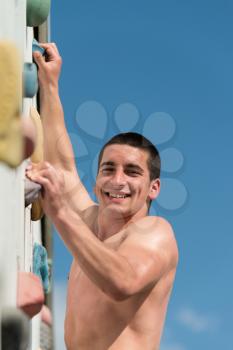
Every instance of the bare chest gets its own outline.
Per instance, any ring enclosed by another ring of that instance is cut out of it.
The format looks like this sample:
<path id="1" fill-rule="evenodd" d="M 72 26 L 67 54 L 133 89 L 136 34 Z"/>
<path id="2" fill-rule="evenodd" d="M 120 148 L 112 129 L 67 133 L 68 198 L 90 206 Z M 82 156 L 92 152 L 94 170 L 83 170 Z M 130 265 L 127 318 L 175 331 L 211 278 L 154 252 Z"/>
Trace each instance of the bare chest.
<path id="1" fill-rule="evenodd" d="M 67 309 L 65 326 L 66 332 L 66 339 L 75 345 L 68 347 L 70 349 L 76 349 L 78 345 L 82 349 L 88 349 L 94 345 L 96 349 L 125 349 L 121 342 L 125 343 L 131 339 L 134 344 L 138 344 L 149 337 L 151 344 L 158 344 L 160 337 L 165 316 L 168 301 L 174 278 L 174 274 L 170 274 L 161 281 L 151 290 L 138 295 L 133 296 L 124 301 L 115 301 L 102 292 L 97 286 L 81 269 L 78 262 L 73 262 L 70 273 L 69 279 L 67 301 Z M 102 243 L 116 250 L 126 237 L 124 231 L 111 237 Z M 90 339 L 92 339 L 93 344 L 90 344 Z"/>
<path id="2" fill-rule="evenodd" d="M 67 304 L 68 308 L 67 309 L 68 312 L 73 313 L 71 309 L 77 309 L 76 318 L 85 321 L 91 322 L 100 321 L 101 318 L 105 319 L 110 313 L 114 311 L 114 314 L 119 313 L 120 304 L 114 301 L 98 288 L 94 281 L 91 280 L 82 270 L 78 263 L 74 261 L 72 265 L 69 277 Z M 124 233 L 120 233 L 111 237 L 102 243 L 115 250 L 116 250 L 125 238 Z"/>
<path id="3" fill-rule="evenodd" d="M 123 343 L 127 343 L 130 339 L 135 344 L 146 339 L 150 339 L 151 344 L 157 344 L 160 338 L 170 292 L 172 283 L 172 276 L 151 291 L 138 296 L 134 296 L 122 302 L 117 302 L 111 299 L 96 286 L 94 282 L 89 279 L 77 264 L 73 264 L 71 272 L 69 282 L 67 304 L 66 327 L 67 338 L 71 340 L 74 335 L 78 344 L 89 344 L 90 338 L 93 339 L 94 344 L 100 341 L 99 349 L 105 349 L 104 344 L 106 344 L 106 348 L 119 349 L 118 344 L 124 349 Z"/>

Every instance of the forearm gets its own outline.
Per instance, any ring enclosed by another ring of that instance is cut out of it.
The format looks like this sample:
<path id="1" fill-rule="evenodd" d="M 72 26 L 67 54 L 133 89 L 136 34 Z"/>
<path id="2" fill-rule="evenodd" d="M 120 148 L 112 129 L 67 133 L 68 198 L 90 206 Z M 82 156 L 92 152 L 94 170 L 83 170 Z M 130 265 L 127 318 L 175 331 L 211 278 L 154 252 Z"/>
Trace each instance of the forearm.
<path id="1" fill-rule="evenodd" d="M 130 285 L 133 280 L 133 270 L 125 258 L 99 240 L 78 215 L 68 208 L 60 213 L 59 216 L 55 218 L 54 223 L 64 242 L 73 256 L 78 262 L 81 268 L 90 279 L 94 283 L 104 292 L 115 299 L 120 299 L 127 289 L 126 286 Z"/>
<path id="2" fill-rule="evenodd" d="M 65 169 L 69 171 L 74 169 L 75 163 L 73 151 L 72 147 L 66 128 L 64 118 L 63 108 L 60 99 L 57 86 L 47 86 L 41 86 L 40 93 L 40 110 L 43 128 L 44 138 L 44 159 L 54 165 L 62 165 Z"/>

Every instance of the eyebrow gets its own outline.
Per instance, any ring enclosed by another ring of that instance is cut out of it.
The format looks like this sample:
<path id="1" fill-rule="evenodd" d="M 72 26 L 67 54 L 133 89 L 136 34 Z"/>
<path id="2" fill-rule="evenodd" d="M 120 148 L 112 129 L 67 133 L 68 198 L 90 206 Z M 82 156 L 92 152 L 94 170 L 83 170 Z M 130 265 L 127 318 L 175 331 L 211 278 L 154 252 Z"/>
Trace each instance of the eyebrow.
<path id="1" fill-rule="evenodd" d="M 129 163 L 124 166 L 128 169 L 134 169 L 139 171 L 143 173 L 145 171 L 138 165 L 133 163 Z M 101 168 L 105 166 L 113 166 L 111 167 L 115 166 L 115 163 L 111 161 L 106 161 L 108 162 L 104 162 L 100 165 L 100 169 Z"/>
<path id="2" fill-rule="evenodd" d="M 104 162 L 100 165 L 100 169 L 101 168 L 105 166 L 110 166 L 108 165 L 113 166 L 115 165 L 115 163 L 111 161 L 106 161 L 108 162 Z"/>

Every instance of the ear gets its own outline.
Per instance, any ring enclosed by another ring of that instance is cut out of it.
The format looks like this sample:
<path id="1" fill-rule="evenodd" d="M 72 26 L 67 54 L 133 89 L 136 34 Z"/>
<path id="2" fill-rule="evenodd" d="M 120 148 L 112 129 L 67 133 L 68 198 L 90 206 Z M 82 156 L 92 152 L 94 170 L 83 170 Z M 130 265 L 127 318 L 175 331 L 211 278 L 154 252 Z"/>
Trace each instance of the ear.
<path id="1" fill-rule="evenodd" d="M 151 182 L 149 194 L 149 198 L 150 200 L 154 200 L 159 195 L 160 189 L 160 185 L 161 183 L 159 178 L 156 179 Z"/>

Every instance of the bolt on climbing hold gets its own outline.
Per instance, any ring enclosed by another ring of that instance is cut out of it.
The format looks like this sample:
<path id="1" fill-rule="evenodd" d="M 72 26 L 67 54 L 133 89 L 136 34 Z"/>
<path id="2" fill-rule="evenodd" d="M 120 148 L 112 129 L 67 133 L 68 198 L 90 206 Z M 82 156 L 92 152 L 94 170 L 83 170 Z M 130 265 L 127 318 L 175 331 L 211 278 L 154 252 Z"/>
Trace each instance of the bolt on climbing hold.
<path id="1" fill-rule="evenodd" d="M 45 49 L 41 47 L 37 40 L 34 38 L 32 42 L 32 52 L 39 51 L 43 56 L 45 53 Z"/>
<path id="2" fill-rule="evenodd" d="M 6 41 L 0 41 L 0 119 L 0 160 L 12 167 L 16 167 L 22 162 L 23 146 L 23 141 L 21 127 L 21 113 L 20 115 L 22 96 L 22 81 L 21 58 L 18 49 L 13 42 Z"/>
<path id="3" fill-rule="evenodd" d="M 35 63 L 24 63 L 23 80 L 23 87 L 24 97 L 29 98 L 30 98 L 34 97 L 38 90 L 38 78 L 37 67 Z"/>

